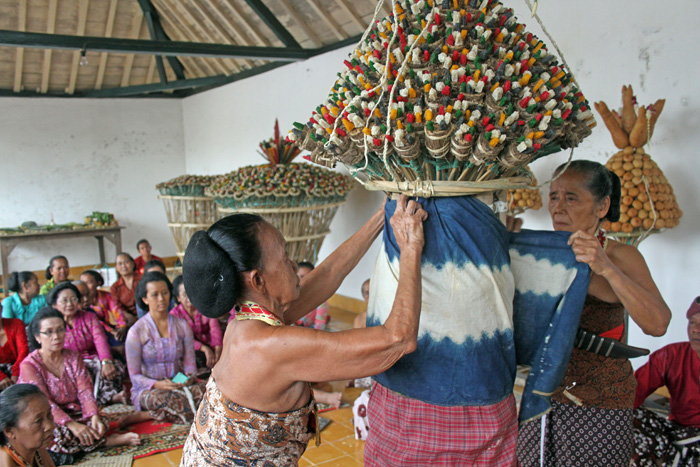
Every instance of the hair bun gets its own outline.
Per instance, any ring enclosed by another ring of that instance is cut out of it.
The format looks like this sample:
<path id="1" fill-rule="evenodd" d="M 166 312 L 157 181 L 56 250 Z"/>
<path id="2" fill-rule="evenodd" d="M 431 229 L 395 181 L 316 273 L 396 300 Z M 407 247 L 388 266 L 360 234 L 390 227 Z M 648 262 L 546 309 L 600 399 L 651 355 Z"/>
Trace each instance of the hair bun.
<path id="1" fill-rule="evenodd" d="M 203 315 L 212 318 L 218 318 L 228 313 L 234 306 L 243 288 L 239 272 L 228 254 L 204 231 L 198 231 L 192 237 L 187 247 L 183 261 L 183 276 L 185 289 L 190 300 Z"/>
<path id="2" fill-rule="evenodd" d="M 611 222 L 615 222 L 619 221 L 621 212 L 621 182 L 618 175 L 606 168 L 611 183 L 610 206 L 609 210 L 605 218 Z"/>

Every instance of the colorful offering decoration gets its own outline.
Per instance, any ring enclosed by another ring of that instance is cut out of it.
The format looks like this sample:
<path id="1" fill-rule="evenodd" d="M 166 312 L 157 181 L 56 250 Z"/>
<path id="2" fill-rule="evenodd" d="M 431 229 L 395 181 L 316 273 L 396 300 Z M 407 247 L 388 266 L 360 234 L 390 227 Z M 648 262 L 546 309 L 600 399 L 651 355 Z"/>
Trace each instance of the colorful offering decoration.
<path id="1" fill-rule="evenodd" d="M 275 121 L 274 137 L 260 144 L 260 152 L 269 164 L 244 167 L 216 178 L 205 191 L 206 195 L 214 199 L 220 216 L 243 212 L 259 214 L 281 231 L 287 242 L 287 250 L 291 260 L 316 262 L 320 248 L 325 237 L 329 232 L 330 224 L 339 206 L 344 203 L 353 183 L 351 178 L 316 165 L 290 162 L 302 151 L 297 144 L 284 138 L 280 138 L 278 125 Z"/>
<path id="2" fill-rule="evenodd" d="M 509 8 L 494 0 L 408 0 L 394 3 L 394 14 L 376 22 L 355 51 L 351 53 L 325 101 L 320 104 L 305 123 L 296 123 L 287 138 L 311 152 L 310 161 L 330 167 L 339 162 L 346 164 L 356 178 L 409 184 L 423 181 L 446 182 L 480 182 L 522 175 L 526 165 L 540 157 L 576 146 L 590 134 L 595 122 L 588 103 L 571 76 L 535 35 L 528 33 Z"/>
<path id="3" fill-rule="evenodd" d="M 614 223 L 604 222 L 602 228 L 608 230 L 608 234 L 622 239 L 631 244 L 637 245 L 650 234 L 677 226 L 683 214 L 677 203 L 672 187 L 661 170 L 642 146 L 648 143 L 652 136 L 658 119 L 664 107 L 665 99 L 658 100 L 655 104 L 644 107 L 638 105 L 631 86 L 623 86 L 622 91 L 623 108 L 619 111 L 611 111 L 604 102 L 595 103 L 595 107 L 603 119 L 613 138 L 613 142 L 619 150 L 605 165 L 620 177 L 622 187 L 620 220 Z"/>
<path id="4" fill-rule="evenodd" d="M 210 185 L 215 176 L 187 175 L 181 175 L 168 181 L 157 184 L 156 188 L 160 193 L 161 195 L 174 196 L 203 196 L 206 187 Z"/>
<path id="5" fill-rule="evenodd" d="M 524 169 L 531 173 L 532 180 L 531 187 L 533 188 L 521 188 L 514 190 L 508 190 L 507 194 L 508 202 L 508 211 L 513 215 L 519 215 L 530 209 L 533 210 L 539 210 L 543 204 L 540 190 L 538 187 L 537 179 L 529 168 L 528 166 Z"/>

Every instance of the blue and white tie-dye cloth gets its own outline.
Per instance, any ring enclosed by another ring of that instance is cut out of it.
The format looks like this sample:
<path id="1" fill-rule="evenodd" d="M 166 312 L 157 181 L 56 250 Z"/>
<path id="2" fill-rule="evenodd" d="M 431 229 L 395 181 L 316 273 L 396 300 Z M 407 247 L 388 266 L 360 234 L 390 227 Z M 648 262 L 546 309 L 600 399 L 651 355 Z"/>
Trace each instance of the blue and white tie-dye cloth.
<path id="1" fill-rule="evenodd" d="M 492 405 L 512 394 L 517 355 L 519 364 L 532 365 L 533 371 L 528 381 L 521 405 L 521 421 L 542 414 L 549 406 L 549 395 L 558 386 L 569 358 L 588 284 L 588 267 L 577 263 L 567 243 L 568 233 L 527 231 L 510 235 L 488 206 L 473 197 L 419 199 L 430 218 L 424 223 L 425 243 L 422 259 L 422 310 L 416 352 L 402 358 L 391 369 L 374 377 L 379 383 L 400 394 L 432 404 L 446 406 Z M 385 211 L 386 219 L 382 251 L 378 256 L 370 285 L 370 302 L 368 308 L 368 326 L 384 323 L 391 310 L 398 284 L 399 250 L 388 221 L 396 208 L 396 202 L 388 202 Z"/>

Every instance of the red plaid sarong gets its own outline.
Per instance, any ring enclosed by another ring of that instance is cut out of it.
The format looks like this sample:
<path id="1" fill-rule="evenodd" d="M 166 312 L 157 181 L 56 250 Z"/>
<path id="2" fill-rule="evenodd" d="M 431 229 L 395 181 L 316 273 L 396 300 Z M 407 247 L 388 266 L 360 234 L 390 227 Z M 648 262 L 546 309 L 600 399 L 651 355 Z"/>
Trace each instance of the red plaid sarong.
<path id="1" fill-rule="evenodd" d="M 429 404 L 397 394 L 374 382 L 368 406 L 369 434 L 365 447 L 365 466 L 387 467 L 394 466 L 408 467 L 443 466 L 514 466 L 516 462 L 516 452 L 518 424 L 515 400 L 512 395 L 497 404 L 486 406 L 466 406 L 446 407 Z"/>

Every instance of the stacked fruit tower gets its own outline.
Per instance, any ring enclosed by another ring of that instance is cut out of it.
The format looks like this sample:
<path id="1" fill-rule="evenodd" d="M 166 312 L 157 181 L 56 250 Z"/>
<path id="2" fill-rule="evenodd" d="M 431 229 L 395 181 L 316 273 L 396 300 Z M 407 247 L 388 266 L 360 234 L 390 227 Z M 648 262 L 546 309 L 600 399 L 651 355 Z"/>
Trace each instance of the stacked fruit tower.
<path id="1" fill-rule="evenodd" d="M 672 187 L 661 170 L 643 148 L 651 139 L 658 119 L 666 101 L 662 99 L 646 107 L 638 105 L 631 86 L 622 86 L 622 99 L 623 105 L 621 111 L 611 111 L 604 102 L 595 103 L 596 107 L 612 136 L 615 146 L 620 150 L 610 158 L 606 166 L 620 177 L 622 188 L 620 221 L 612 223 L 606 221 L 602 226 L 610 235 L 635 246 L 649 235 L 677 226 L 683 213 L 677 203 Z"/>

